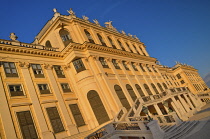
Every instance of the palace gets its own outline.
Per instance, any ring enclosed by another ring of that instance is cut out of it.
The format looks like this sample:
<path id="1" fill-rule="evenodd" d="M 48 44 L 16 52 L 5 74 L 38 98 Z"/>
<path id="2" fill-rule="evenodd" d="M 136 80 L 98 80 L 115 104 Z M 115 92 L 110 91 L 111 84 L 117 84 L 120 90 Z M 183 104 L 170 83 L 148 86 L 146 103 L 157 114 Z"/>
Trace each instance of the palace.
<path id="1" fill-rule="evenodd" d="M 198 73 L 198 70 L 191 66 L 177 62 L 174 67 L 169 67 L 161 65 L 156 58 L 151 57 L 148 53 L 144 44 L 135 35 L 127 34 L 124 31 L 120 32 L 116 30 L 111 21 L 106 22 L 104 27 L 95 19 L 92 23 L 86 15 L 79 19 L 72 9 L 68 10 L 68 15 L 62 15 L 54 8 L 54 16 L 48 21 L 35 38 L 33 43 L 24 43 L 19 41 L 15 33 L 10 33 L 10 40 L 6 40 L 0 39 L 0 99 L 0 138 L 5 139 L 33 139 L 37 138 L 46 139 L 71 139 L 84 138 L 88 139 L 105 138 L 137 139 L 170 138 L 174 137 L 176 133 L 167 132 L 172 125 L 180 125 L 188 131 L 182 131 L 182 135 L 175 131 L 180 136 L 185 136 L 199 123 L 193 122 L 182 122 L 186 121 L 198 111 L 209 101 L 210 95 L 210 90 Z"/>

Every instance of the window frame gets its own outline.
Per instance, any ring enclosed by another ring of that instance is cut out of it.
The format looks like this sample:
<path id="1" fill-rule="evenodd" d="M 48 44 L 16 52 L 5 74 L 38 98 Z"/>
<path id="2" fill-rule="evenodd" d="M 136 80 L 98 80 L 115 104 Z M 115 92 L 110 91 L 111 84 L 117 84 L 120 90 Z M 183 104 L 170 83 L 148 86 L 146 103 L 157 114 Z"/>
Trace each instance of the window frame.
<path id="1" fill-rule="evenodd" d="M 20 84 L 8 84 L 8 88 L 10 95 L 10 97 L 25 96 L 22 85 Z M 21 91 L 11 91 L 11 87 L 13 87 L 14 90 L 18 90 L 17 89 L 16 87 L 19 86 Z M 14 95 L 16 93 L 19 95 Z M 14 87 L 15 87 L 15 88 L 14 89 Z"/>
<path id="2" fill-rule="evenodd" d="M 30 64 L 32 68 L 33 73 L 35 78 L 45 78 L 42 68 L 41 64 Z M 40 67 L 41 68 L 38 67 L 39 65 Z"/>
<path id="3" fill-rule="evenodd" d="M 69 104 L 69 108 L 71 112 L 75 122 L 78 128 L 79 127 L 86 125 L 85 121 L 84 120 L 83 116 L 79 107 L 77 103 L 73 104 Z M 75 108 L 78 110 L 74 110 L 72 109 L 74 108 L 70 106 L 75 106 L 77 107 L 73 107 Z M 74 112 L 76 111 L 76 113 Z M 79 116 L 79 120 L 78 118 Z"/>
<path id="4" fill-rule="evenodd" d="M 39 84 L 38 82 L 37 86 L 41 95 L 48 94 L 52 94 L 48 85 L 49 84 L 41 83 Z M 41 86 L 43 90 L 40 90 L 40 88 Z"/>
<path id="5" fill-rule="evenodd" d="M 75 68 L 75 69 L 77 72 L 78 73 L 82 71 L 86 70 L 85 66 L 81 58 L 79 58 L 72 61 L 72 62 Z"/>
<path id="6" fill-rule="evenodd" d="M 104 58 L 105 57 L 99 57 L 99 60 L 103 68 L 109 68 L 108 64 L 107 63 Z"/>
<path id="7" fill-rule="evenodd" d="M 61 66 L 59 65 L 53 65 L 54 70 L 58 78 L 65 78 L 65 75 L 63 71 Z"/>
<path id="8" fill-rule="evenodd" d="M 121 69 L 119 65 L 118 64 L 116 59 L 112 59 L 112 62 L 116 70 L 117 69 Z"/>
<path id="9" fill-rule="evenodd" d="M 7 78 L 8 77 L 19 77 L 18 74 L 18 73 L 15 63 L 16 62 L 2 62 L 3 68 L 4 68 L 4 72 Z M 8 67 L 5 66 L 6 63 L 8 64 Z M 12 63 L 14 67 L 11 66 Z M 8 69 L 9 71 L 11 73 L 8 73 Z"/>
<path id="10" fill-rule="evenodd" d="M 65 93 L 72 92 L 70 87 L 68 83 L 60 83 L 60 85 L 62 89 L 63 93 Z M 64 87 L 67 87 L 67 89 L 63 88 L 64 86 L 62 85 L 68 85 Z"/>

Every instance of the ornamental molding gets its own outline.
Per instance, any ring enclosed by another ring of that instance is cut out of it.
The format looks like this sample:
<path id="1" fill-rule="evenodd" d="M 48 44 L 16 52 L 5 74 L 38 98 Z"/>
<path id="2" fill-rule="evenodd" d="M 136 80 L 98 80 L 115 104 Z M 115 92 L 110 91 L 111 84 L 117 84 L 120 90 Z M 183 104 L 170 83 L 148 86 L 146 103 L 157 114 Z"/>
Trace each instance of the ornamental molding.
<path id="1" fill-rule="evenodd" d="M 25 62 L 19 61 L 19 66 L 22 68 L 29 68 L 30 67 L 30 63 L 29 62 Z"/>
<path id="2" fill-rule="evenodd" d="M 45 63 L 44 64 L 44 68 L 48 70 L 49 70 L 53 69 L 53 65 Z"/>

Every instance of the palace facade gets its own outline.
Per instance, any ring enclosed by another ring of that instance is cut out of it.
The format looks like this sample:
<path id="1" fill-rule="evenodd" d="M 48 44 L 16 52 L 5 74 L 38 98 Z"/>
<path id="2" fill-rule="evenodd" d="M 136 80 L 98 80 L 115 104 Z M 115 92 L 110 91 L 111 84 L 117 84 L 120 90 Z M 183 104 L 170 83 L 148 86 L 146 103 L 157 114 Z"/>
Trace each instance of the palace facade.
<path id="1" fill-rule="evenodd" d="M 49 20 L 36 37 L 35 41 L 29 44 L 18 41 L 17 36 L 13 33 L 10 34 L 10 40 L 4 40 L 0 39 L 0 99 L 0 138 L 7 139 L 13 139 L 22 138 L 26 139 L 35 138 L 49 139 L 58 138 L 105 138 L 119 138 L 123 139 L 127 138 L 136 139 L 145 138 L 152 139 L 154 135 L 147 123 L 153 119 L 158 120 L 159 124 L 164 124 L 185 121 L 209 101 L 209 89 L 194 67 L 177 62 L 175 66 L 170 68 L 162 65 L 154 58 L 149 55 L 144 44 L 136 36 L 128 35 L 123 31 L 119 32 L 112 26 L 112 22 L 106 22 L 104 27 L 96 20 L 91 23 L 86 15 L 81 19 L 76 16 L 72 9 L 68 10 L 69 15 L 62 15 L 54 8 L 54 16 Z"/>

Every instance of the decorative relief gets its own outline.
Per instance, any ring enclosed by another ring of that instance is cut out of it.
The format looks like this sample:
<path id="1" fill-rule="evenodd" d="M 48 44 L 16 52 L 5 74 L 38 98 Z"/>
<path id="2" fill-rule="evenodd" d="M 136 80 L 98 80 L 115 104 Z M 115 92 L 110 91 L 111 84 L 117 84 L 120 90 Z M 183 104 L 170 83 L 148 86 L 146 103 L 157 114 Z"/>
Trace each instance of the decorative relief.
<path id="1" fill-rule="evenodd" d="M 109 30 L 110 29 L 117 31 L 116 28 L 113 27 L 112 22 L 113 21 L 111 21 L 103 23 L 105 24 L 105 28 L 106 26 Z"/>
<path id="2" fill-rule="evenodd" d="M 19 61 L 19 66 L 22 68 L 29 68 L 30 66 L 31 65 L 27 62 L 23 62 Z"/>
<path id="3" fill-rule="evenodd" d="M 54 67 L 50 64 L 44 63 L 44 68 L 49 70 L 53 68 Z"/>
<path id="4" fill-rule="evenodd" d="M 99 60 L 99 56 L 95 55 L 92 55 L 87 58 L 92 58 L 94 60 Z"/>
<path id="5" fill-rule="evenodd" d="M 110 62 L 111 60 L 111 58 L 107 57 L 105 59 L 106 62 Z"/>
<path id="6" fill-rule="evenodd" d="M 116 61 L 117 63 L 121 63 L 123 61 L 121 59 L 117 59 Z"/>
<path id="7" fill-rule="evenodd" d="M 69 11 L 68 9 L 67 11 L 71 17 L 76 18 L 76 14 L 75 13 L 72 9 L 71 7 Z"/>
<path id="8" fill-rule="evenodd" d="M 85 21 L 89 21 L 89 18 L 86 16 L 84 15 L 82 16 Z"/>
<path id="9" fill-rule="evenodd" d="M 68 65 L 61 66 L 66 70 L 70 68 L 71 68 L 70 63 L 66 64 Z"/>
<path id="10" fill-rule="evenodd" d="M 13 41 L 17 41 L 17 37 L 18 38 L 15 34 L 16 33 L 10 33 L 10 34 L 9 38 Z"/>

